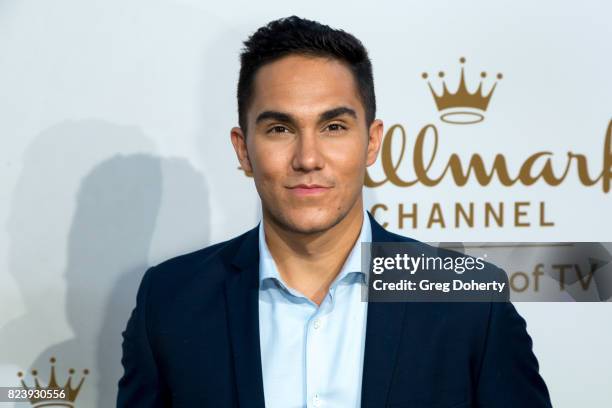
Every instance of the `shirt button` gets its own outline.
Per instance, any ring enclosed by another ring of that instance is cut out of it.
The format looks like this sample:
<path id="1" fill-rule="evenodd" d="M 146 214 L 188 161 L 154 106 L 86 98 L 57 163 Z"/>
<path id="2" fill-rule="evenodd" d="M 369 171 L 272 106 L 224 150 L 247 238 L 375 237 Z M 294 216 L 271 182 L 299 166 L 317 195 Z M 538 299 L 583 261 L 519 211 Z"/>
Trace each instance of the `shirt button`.
<path id="1" fill-rule="evenodd" d="M 315 394 L 313 400 L 313 406 L 316 408 L 320 407 L 321 405 L 321 401 L 318 395 L 319 394 Z"/>
<path id="2" fill-rule="evenodd" d="M 319 329 L 321 326 L 321 322 L 319 318 L 318 318 L 314 320 L 313 325 L 314 329 Z"/>

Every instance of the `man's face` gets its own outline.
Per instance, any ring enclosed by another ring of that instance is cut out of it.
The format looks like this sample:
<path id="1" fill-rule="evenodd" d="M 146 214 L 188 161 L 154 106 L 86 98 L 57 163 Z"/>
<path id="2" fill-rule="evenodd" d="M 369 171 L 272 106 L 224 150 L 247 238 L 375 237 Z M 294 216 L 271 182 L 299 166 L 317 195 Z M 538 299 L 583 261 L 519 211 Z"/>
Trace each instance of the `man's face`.
<path id="1" fill-rule="evenodd" d="M 253 99 L 247 113 L 248 136 L 239 128 L 232 128 L 232 141 L 243 169 L 252 172 L 265 214 L 276 224 L 291 231 L 305 233 L 321 232 L 333 227 L 352 211 L 362 211 L 362 190 L 366 167 L 375 162 L 382 136 L 382 122 L 376 119 L 368 129 L 365 120 L 365 111 L 352 73 L 341 61 L 326 58 L 290 55 L 260 67 L 254 79 Z"/>

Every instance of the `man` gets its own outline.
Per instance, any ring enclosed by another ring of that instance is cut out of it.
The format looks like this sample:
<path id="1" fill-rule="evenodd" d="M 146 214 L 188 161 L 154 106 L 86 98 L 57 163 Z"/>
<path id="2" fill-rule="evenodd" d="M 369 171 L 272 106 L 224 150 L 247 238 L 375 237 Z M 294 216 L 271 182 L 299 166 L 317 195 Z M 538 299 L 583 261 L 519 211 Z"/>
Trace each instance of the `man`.
<path id="1" fill-rule="evenodd" d="M 146 271 L 137 296 L 137 305 L 124 332 L 123 361 L 125 373 L 119 383 L 118 407 L 473 407 L 550 407 L 549 397 L 522 318 L 509 302 L 445 303 L 372 303 L 360 301 L 365 278 L 360 263 L 360 242 L 407 242 L 413 240 L 385 231 L 363 207 L 362 190 L 366 168 L 375 162 L 383 134 L 383 123 L 375 117 L 375 100 L 371 64 L 364 46 L 351 34 L 293 16 L 263 26 L 245 42 L 238 86 L 239 127 L 231 129 L 231 140 L 242 168 L 253 176 L 262 204 L 262 220 L 257 227 L 233 239 L 167 261 Z"/>

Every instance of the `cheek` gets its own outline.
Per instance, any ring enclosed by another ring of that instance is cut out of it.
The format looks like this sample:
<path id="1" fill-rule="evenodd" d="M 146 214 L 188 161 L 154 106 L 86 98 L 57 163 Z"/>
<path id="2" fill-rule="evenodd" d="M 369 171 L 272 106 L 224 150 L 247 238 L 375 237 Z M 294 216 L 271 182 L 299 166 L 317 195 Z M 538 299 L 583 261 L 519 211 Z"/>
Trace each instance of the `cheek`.
<path id="1" fill-rule="evenodd" d="M 356 148 L 348 150 L 346 149 L 347 148 L 331 152 L 328 161 L 337 177 L 342 178 L 346 182 L 353 180 L 358 180 L 362 175 L 366 166 L 365 150 Z"/>
<path id="2" fill-rule="evenodd" d="M 286 180 L 285 176 L 287 172 L 285 162 L 280 159 L 278 155 L 268 154 L 263 154 L 257 158 L 254 175 L 256 187 L 261 197 L 270 204 L 276 202 L 285 201 L 283 195 L 285 192 L 284 184 Z"/>
<path id="3" fill-rule="evenodd" d="M 281 178 L 285 175 L 287 166 L 286 154 L 283 152 L 279 152 L 278 149 L 266 149 L 266 146 L 257 146 L 253 152 L 252 164 L 254 165 L 256 172 L 261 180 L 262 181 L 270 181 Z"/>

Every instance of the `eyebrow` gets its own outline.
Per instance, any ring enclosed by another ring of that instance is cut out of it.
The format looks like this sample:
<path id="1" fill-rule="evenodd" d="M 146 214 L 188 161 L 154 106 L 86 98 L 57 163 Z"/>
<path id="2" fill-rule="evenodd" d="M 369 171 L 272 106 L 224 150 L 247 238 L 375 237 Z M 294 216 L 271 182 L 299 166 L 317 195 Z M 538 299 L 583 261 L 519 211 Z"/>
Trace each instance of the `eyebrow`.
<path id="1" fill-rule="evenodd" d="M 255 123 L 257 124 L 265 120 L 276 120 L 276 121 L 294 124 L 296 122 L 295 118 L 291 115 L 283 112 L 275 111 L 264 111 L 259 114 L 256 119 Z M 326 111 L 320 114 L 318 119 L 319 123 L 329 120 L 342 115 L 347 115 L 351 116 L 356 119 L 357 115 L 354 109 L 349 108 L 345 106 L 341 106 Z"/>

